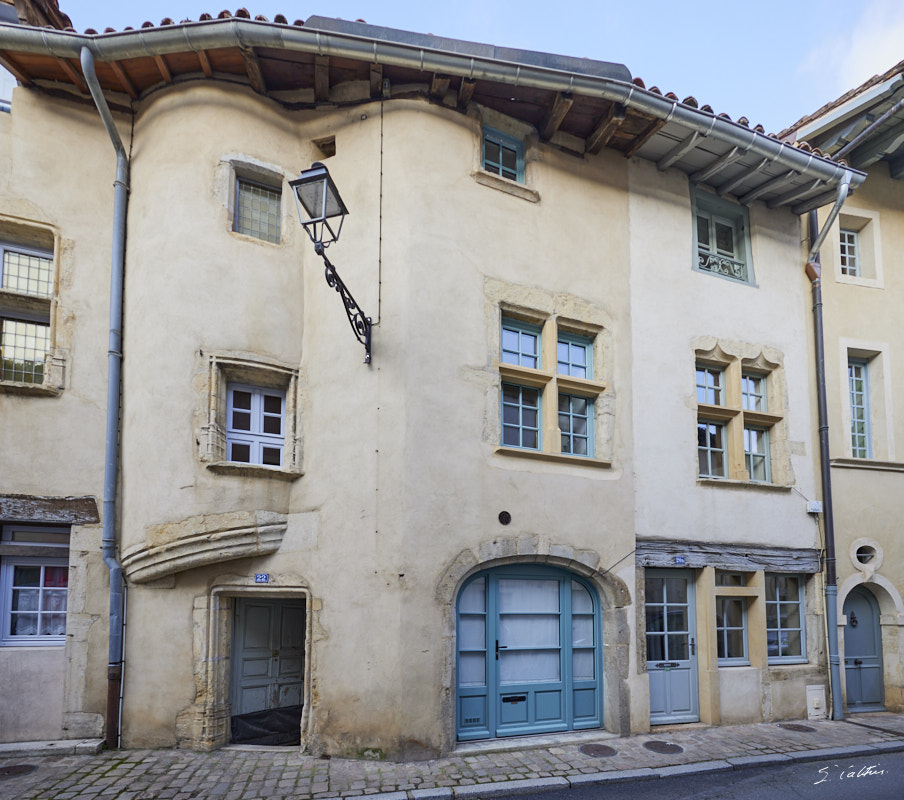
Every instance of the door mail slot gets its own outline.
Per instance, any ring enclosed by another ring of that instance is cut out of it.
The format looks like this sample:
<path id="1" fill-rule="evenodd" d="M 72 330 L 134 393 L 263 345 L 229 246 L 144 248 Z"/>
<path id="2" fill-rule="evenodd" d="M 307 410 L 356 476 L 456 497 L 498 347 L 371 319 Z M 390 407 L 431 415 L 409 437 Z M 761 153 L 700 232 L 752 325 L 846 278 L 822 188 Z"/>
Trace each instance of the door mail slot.
<path id="1" fill-rule="evenodd" d="M 660 662 L 655 665 L 658 668 L 676 668 L 680 666 L 680 662 L 671 661 L 669 662 Z"/>
<path id="2" fill-rule="evenodd" d="M 502 697 L 502 703 L 517 703 L 521 702 L 526 701 L 527 697 L 526 695 L 512 695 L 508 696 Z"/>

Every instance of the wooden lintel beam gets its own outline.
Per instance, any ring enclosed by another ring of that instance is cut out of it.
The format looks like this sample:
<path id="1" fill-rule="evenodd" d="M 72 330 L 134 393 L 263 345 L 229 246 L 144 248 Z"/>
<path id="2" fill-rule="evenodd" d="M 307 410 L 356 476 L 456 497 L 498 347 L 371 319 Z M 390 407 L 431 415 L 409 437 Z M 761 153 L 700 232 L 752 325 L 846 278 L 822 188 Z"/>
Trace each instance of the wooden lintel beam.
<path id="1" fill-rule="evenodd" d="M 314 57 L 314 78 L 315 100 L 319 102 L 323 102 L 328 101 L 330 85 L 329 74 L 330 58 L 327 56 L 320 56 L 318 55 Z"/>
<path id="2" fill-rule="evenodd" d="M 156 55 L 154 58 L 155 63 L 165 83 L 172 83 L 172 76 L 169 68 L 164 56 L 160 55 Z"/>
<path id="3" fill-rule="evenodd" d="M 541 137 L 547 140 L 551 138 L 556 132 L 573 104 L 573 95 L 569 92 L 560 92 L 556 93 L 555 99 L 552 106 L 547 112 L 540 126 Z"/>
<path id="4" fill-rule="evenodd" d="M 457 103 L 459 108 L 465 108 L 471 102 L 476 86 L 476 80 L 473 79 L 463 78 L 460 85 L 459 90 Z"/>
<path id="5" fill-rule="evenodd" d="M 379 97 L 382 93 L 383 71 L 383 64 L 370 64 L 370 96 L 373 98 Z"/>
<path id="6" fill-rule="evenodd" d="M 207 78 L 212 77 L 212 68 L 208 56 L 204 50 L 199 50 L 197 53 L 202 70 Z"/>
<path id="7" fill-rule="evenodd" d="M 113 61 L 110 65 L 120 84 L 131 99 L 136 100 L 138 99 L 138 92 L 126 74 L 119 62 Z"/>
<path id="8" fill-rule="evenodd" d="M 32 86 L 33 82 L 20 66 L 6 52 L 0 52 L 0 66 L 2 66 L 14 76 L 18 82 L 25 86 Z"/>
<path id="9" fill-rule="evenodd" d="M 666 124 L 666 119 L 658 119 L 653 121 L 650 125 L 635 137 L 634 141 L 624 154 L 626 158 L 630 158 L 639 151 L 640 148 Z"/>
<path id="10" fill-rule="evenodd" d="M 267 88 L 265 80 L 257 57 L 253 48 L 241 47 L 240 51 L 245 69 L 252 89 L 259 94 L 266 94 Z"/>
<path id="11" fill-rule="evenodd" d="M 599 153 L 602 148 L 608 144 L 612 137 L 625 120 L 626 112 L 625 107 L 619 104 L 613 103 L 608 112 L 599 123 L 586 141 L 586 150 L 591 153 Z"/>
<path id="12" fill-rule="evenodd" d="M 438 73 L 434 73 L 432 77 L 431 84 L 429 92 L 431 96 L 438 99 L 442 99 L 448 90 L 451 80 L 450 76 Z"/>
<path id="13" fill-rule="evenodd" d="M 79 71 L 75 69 L 67 59 L 57 57 L 56 61 L 79 91 L 86 94 L 88 93 L 88 88 Z"/>

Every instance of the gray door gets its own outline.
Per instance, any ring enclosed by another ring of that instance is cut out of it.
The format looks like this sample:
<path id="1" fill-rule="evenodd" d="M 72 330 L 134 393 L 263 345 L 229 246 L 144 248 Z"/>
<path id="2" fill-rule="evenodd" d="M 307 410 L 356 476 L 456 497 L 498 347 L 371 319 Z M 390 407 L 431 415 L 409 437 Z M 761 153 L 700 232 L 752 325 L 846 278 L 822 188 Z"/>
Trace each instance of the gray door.
<path id="1" fill-rule="evenodd" d="M 855 587 L 845 600 L 843 608 L 847 621 L 844 631 L 846 696 L 849 712 L 884 710 L 883 668 L 878 605 L 873 595 L 863 587 Z"/>
<path id="2" fill-rule="evenodd" d="M 232 741 L 261 744 L 289 743 L 298 739 L 303 698 L 305 615 L 304 602 L 299 600 L 269 600 L 253 598 L 239 598 L 235 600 L 231 673 L 232 673 Z"/>
<path id="3" fill-rule="evenodd" d="M 651 724 L 660 724 L 699 721 L 699 706 L 697 672 L 694 585 L 692 572 L 680 570 L 659 570 L 647 569 L 645 581 L 647 668 L 650 682 Z"/>

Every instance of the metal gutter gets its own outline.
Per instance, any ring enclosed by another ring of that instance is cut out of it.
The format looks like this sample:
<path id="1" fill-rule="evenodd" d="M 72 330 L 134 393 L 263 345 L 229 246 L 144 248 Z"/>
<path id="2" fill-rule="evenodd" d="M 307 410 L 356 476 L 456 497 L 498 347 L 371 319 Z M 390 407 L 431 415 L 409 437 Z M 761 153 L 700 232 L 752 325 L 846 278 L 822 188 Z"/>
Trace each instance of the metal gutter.
<path id="1" fill-rule="evenodd" d="M 110 575 L 109 614 L 108 684 L 106 716 L 106 744 L 109 749 L 119 748 L 122 690 L 124 605 L 124 586 L 122 568 L 116 558 L 116 496 L 119 461 L 119 428 L 121 385 L 123 291 L 126 215 L 128 200 L 129 160 L 96 76 L 92 51 L 85 45 L 79 55 L 85 79 L 116 153 L 116 175 L 114 183 L 113 234 L 110 287 L 108 366 L 104 488 L 102 523 L 102 554 Z"/>
<path id="2" fill-rule="evenodd" d="M 336 32 L 233 18 L 106 34 L 88 35 L 18 26 L 0 25 L 0 50 L 52 55 L 61 58 L 77 58 L 81 47 L 89 47 L 98 60 L 113 61 L 182 52 L 234 47 L 275 49 L 347 58 L 535 88 L 578 93 L 622 104 L 658 119 L 674 122 L 760 158 L 767 158 L 778 170 L 794 172 L 834 187 L 849 168 L 713 114 L 697 110 L 629 83 L 615 79 L 531 65 Z M 852 186 L 861 184 L 866 175 L 852 170 Z"/>

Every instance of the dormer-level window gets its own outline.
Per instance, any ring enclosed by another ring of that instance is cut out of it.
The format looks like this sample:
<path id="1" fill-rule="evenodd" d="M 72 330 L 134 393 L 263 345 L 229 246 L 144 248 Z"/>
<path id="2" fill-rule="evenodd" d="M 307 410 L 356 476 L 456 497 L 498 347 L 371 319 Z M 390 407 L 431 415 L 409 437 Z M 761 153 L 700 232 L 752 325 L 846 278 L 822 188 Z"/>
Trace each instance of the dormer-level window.
<path id="1" fill-rule="evenodd" d="M 516 182 L 524 182 L 524 150 L 523 143 L 517 139 L 490 128 L 483 127 L 483 152 L 482 165 L 484 170 Z"/>
<path id="2" fill-rule="evenodd" d="M 695 269 L 744 283 L 754 283 L 750 255 L 747 208 L 701 192 L 694 192 L 694 205 Z"/>

